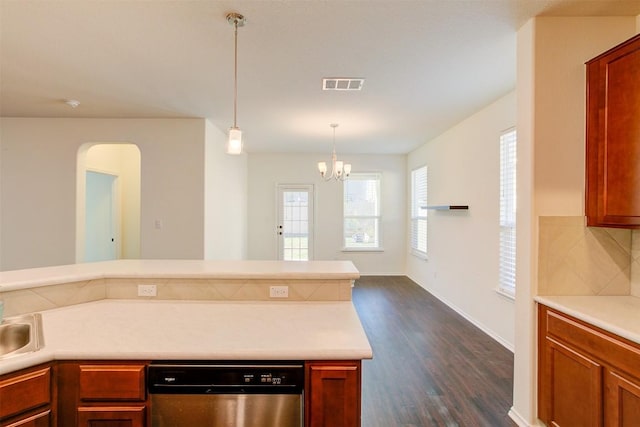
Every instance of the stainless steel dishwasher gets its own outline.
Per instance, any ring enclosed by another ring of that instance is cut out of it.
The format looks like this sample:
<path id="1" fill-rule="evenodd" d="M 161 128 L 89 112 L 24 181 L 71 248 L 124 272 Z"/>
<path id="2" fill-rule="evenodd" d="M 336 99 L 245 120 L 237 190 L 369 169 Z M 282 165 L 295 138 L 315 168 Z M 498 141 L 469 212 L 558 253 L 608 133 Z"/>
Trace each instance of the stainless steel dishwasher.
<path id="1" fill-rule="evenodd" d="M 303 362 L 275 362 L 271 361 L 247 362 L 163 362 L 151 362 L 148 372 L 148 390 L 150 394 L 152 427 L 301 427 L 303 423 L 303 402 L 304 366 Z"/>

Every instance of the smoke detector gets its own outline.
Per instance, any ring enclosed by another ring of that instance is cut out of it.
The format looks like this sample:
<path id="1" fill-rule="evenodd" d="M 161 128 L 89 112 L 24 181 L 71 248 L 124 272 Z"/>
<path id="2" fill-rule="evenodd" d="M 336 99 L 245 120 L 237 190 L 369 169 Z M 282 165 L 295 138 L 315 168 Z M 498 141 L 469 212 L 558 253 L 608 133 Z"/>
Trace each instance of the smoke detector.
<path id="1" fill-rule="evenodd" d="M 323 78 L 323 90 L 350 91 L 360 91 L 364 83 L 364 78 Z"/>

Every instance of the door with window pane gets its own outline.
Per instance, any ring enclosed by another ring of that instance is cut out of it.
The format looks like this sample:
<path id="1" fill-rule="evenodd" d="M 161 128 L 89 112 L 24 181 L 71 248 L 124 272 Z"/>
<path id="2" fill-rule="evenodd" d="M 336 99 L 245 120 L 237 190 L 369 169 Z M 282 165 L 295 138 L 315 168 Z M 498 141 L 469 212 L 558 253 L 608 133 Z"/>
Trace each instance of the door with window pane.
<path id="1" fill-rule="evenodd" d="M 304 261 L 313 259 L 312 249 L 313 245 L 313 185 L 278 185 L 278 222 L 277 226 L 278 240 L 278 252 L 280 260 Z"/>

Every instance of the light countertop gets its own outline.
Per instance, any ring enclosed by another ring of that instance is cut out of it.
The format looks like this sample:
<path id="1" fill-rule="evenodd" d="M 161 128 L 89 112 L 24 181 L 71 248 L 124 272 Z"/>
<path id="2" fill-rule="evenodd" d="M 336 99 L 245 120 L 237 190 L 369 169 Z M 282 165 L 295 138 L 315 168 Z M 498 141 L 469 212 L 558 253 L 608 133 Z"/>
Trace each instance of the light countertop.
<path id="1" fill-rule="evenodd" d="M 640 298 L 629 296 L 539 296 L 534 299 L 540 303 L 569 315 L 640 344 Z"/>
<path id="2" fill-rule="evenodd" d="M 359 273 L 351 261 L 279 261 L 241 260 L 219 261 L 195 260 L 118 260 L 92 263 L 86 263 L 0 272 L 0 292 L 65 283 L 106 278 L 181 278 L 236 279 L 307 279 L 311 280 L 326 279 L 344 279 L 353 280 L 359 278 Z"/>
<path id="3" fill-rule="evenodd" d="M 100 359 L 105 360 L 188 360 L 356 360 L 372 358 L 372 350 L 352 302 L 233 302 L 101 300 L 42 312 L 45 344 L 44 348 L 36 352 L 0 361 L 0 374 L 10 372 L 52 360 Z"/>

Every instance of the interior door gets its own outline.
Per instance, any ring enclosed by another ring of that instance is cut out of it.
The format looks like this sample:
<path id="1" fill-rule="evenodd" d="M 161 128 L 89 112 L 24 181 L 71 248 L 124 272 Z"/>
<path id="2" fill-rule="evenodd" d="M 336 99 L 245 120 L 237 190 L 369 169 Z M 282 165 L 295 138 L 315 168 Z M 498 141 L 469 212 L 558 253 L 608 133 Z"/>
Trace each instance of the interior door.
<path id="1" fill-rule="evenodd" d="M 115 210 L 115 187 L 117 176 L 99 172 L 87 171 L 86 176 L 85 252 L 84 262 L 91 262 L 117 259 L 116 232 L 117 228 Z"/>
<path id="2" fill-rule="evenodd" d="M 278 256 L 280 260 L 287 260 L 304 261 L 313 259 L 313 210 L 314 190 L 313 185 L 282 185 L 277 187 L 278 207 L 278 222 L 276 226 L 278 241 Z"/>

